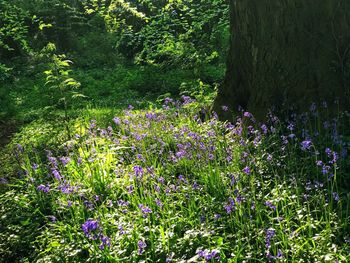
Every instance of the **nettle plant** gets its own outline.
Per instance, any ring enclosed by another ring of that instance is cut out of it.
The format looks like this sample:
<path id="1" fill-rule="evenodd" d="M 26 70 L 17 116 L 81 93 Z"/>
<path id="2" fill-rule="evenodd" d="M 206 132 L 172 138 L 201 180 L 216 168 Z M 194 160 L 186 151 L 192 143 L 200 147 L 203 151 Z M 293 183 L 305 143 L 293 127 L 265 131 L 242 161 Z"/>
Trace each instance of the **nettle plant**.
<path id="1" fill-rule="evenodd" d="M 80 97 L 85 97 L 84 95 L 75 91 L 82 85 L 78 81 L 71 77 L 71 72 L 70 67 L 73 62 L 67 59 L 65 54 L 55 54 L 56 48 L 53 43 L 49 43 L 43 50 L 44 54 L 49 58 L 49 69 L 44 72 L 46 76 L 46 80 L 45 85 L 48 86 L 51 91 L 51 95 L 54 102 L 54 106 L 59 107 L 63 106 L 64 114 L 64 122 L 68 137 L 71 138 L 71 134 L 69 126 L 69 110 L 72 100 L 76 99 Z"/>

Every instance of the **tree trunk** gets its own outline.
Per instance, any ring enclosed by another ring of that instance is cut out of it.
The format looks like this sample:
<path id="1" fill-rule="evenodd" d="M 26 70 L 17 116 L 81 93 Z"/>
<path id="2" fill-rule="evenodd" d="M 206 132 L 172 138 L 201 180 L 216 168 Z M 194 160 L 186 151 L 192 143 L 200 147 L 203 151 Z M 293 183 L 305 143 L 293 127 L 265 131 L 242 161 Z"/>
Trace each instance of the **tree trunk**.
<path id="1" fill-rule="evenodd" d="M 264 116 L 268 108 L 272 106 L 283 107 L 293 104 L 297 107 L 302 108 L 314 101 L 333 100 L 339 97 L 343 107 L 349 107 L 350 85 L 350 0 L 324 0 L 320 1 L 302 0 L 230 0 L 231 40 L 225 80 L 221 86 L 214 104 L 214 109 L 223 119 L 229 119 L 229 113 L 222 111 L 222 106 L 228 106 L 234 111 L 240 106 L 251 111 L 260 117 Z"/>

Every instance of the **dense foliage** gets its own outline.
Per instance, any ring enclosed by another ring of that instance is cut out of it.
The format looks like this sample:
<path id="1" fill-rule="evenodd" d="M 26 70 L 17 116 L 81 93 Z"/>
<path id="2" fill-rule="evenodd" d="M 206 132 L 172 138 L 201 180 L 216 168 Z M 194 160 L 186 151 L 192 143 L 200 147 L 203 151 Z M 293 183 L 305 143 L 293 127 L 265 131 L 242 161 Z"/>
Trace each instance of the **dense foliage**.
<path id="1" fill-rule="evenodd" d="M 74 138 L 53 149 L 37 150 L 41 145 L 24 135 L 16 141 L 23 143 L 15 145 L 14 154 L 20 168 L 19 178 L 11 182 L 7 191 L 1 195 L 2 209 L 0 247 L 1 254 L 10 261 L 25 257 L 31 261 L 150 262 L 241 262 L 245 260 L 257 262 L 294 262 L 329 261 L 348 262 L 350 253 L 349 236 L 349 197 L 346 193 L 348 186 L 350 145 L 339 132 L 349 121 L 349 114 L 340 113 L 337 118 L 328 119 L 326 108 L 311 107 L 311 111 L 301 115 L 291 115 L 286 124 L 271 113 L 266 124 L 258 123 L 250 113 L 242 111 L 235 124 L 219 122 L 215 116 L 207 116 L 204 122 L 196 115 L 198 102 L 185 95 L 179 103 L 167 97 L 161 110 L 135 110 L 132 106 L 113 118 L 107 127 L 100 127 L 95 120 L 76 122 Z M 3 179 L 4 188 L 7 182 Z"/>
<path id="2" fill-rule="evenodd" d="M 229 35 L 228 5 L 225 0 L 15 0 L 1 0 L 0 8 L 0 262 L 350 262 L 349 196 L 350 113 L 339 109 L 339 102 L 317 104 L 313 103 L 308 111 L 301 114 L 290 108 L 279 111 L 270 110 L 267 116 L 259 121 L 250 113 L 241 108 L 237 110 L 221 104 L 216 106 L 230 118 L 231 122 L 221 122 L 211 108 L 224 74 Z"/>
<path id="3" fill-rule="evenodd" d="M 228 7 L 224 0 L 216 1 L 201 0 L 197 1 L 73 1 L 43 0 L 28 1 L 22 0 L 8 1 L 1 1 L 0 10 L 5 15 L 0 18 L 0 64 L 1 78 L 0 83 L 1 119 L 32 120 L 33 114 L 40 117 L 46 114 L 53 101 L 57 101 L 60 97 L 52 99 L 51 91 L 44 85 L 46 76 L 42 73 L 50 68 L 50 60 L 46 59 L 46 46 L 52 43 L 57 47 L 56 55 L 64 56 L 71 62 L 72 77 L 82 84 L 80 93 L 86 95 L 84 105 L 89 104 L 94 107 L 100 104 L 100 96 L 104 97 L 105 105 L 117 107 L 118 97 L 125 98 L 121 93 L 131 93 L 133 98 L 147 95 L 154 97 L 167 93 L 178 96 L 182 82 L 190 83 L 199 79 L 212 85 L 221 81 L 224 73 L 224 65 L 229 36 L 228 27 Z"/>

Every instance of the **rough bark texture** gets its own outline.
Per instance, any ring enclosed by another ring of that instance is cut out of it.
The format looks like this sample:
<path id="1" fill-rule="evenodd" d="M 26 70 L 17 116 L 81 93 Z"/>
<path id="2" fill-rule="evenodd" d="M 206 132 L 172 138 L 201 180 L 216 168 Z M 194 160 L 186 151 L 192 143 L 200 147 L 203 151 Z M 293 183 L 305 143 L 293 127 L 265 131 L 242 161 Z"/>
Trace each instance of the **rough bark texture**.
<path id="1" fill-rule="evenodd" d="M 251 111 L 259 116 L 263 116 L 268 108 L 274 105 L 278 107 L 294 104 L 301 109 L 313 101 L 332 100 L 339 97 L 344 108 L 349 107 L 350 89 L 350 0 L 230 0 L 231 16 L 231 42 L 227 66 L 226 78 L 219 90 L 214 106 L 214 111 L 218 112 L 221 117 L 227 119 L 229 115 L 221 110 L 222 105 L 228 106 L 235 111 L 239 105 Z"/>

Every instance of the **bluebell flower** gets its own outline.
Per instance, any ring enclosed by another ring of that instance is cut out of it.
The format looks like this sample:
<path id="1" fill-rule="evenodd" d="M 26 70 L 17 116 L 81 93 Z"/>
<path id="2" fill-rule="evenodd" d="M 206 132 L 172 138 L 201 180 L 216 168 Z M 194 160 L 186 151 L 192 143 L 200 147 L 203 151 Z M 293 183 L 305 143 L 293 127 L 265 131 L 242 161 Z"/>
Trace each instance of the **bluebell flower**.
<path id="1" fill-rule="evenodd" d="M 326 148 L 325 150 L 325 154 L 326 153 L 328 157 L 331 157 L 332 151 L 330 148 Z"/>
<path id="2" fill-rule="evenodd" d="M 276 234 L 275 235 L 275 230 L 271 228 L 271 229 L 266 230 L 265 245 L 268 250 L 271 246 L 271 241 Z"/>
<path id="3" fill-rule="evenodd" d="M 134 189 L 133 185 L 129 185 L 131 186 L 127 186 L 126 188 L 129 194 L 132 194 Z"/>
<path id="4" fill-rule="evenodd" d="M 156 205 L 160 208 L 164 207 L 163 206 L 162 201 L 161 203 L 160 199 L 156 198 L 158 199 L 155 199 Z"/>
<path id="5" fill-rule="evenodd" d="M 143 254 L 145 249 L 147 246 L 147 245 L 144 241 L 140 240 L 138 242 L 138 254 L 141 255 Z"/>
<path id="6" fill-rule="evenodd" d="M 130 203 L 127 201 L 122 200 L 118 200 L 118 205 L 122 207 L 128 207 Z"/>
<path id="7" fill-rule="evenodd" d="M 52 174 L 55 179 L 58 180 L 62 180 L 63 177 L 62 177 L 60 173 L 57 169 L 53 168 L 52 170 Z"/>
<path id="8" fill-rule="evenodd" d="M 96 239 L 96 236 L 97 238 L 96 232 L 98 232 L 100 228 L 99 221 L 90 219 L 83 223 L 81 227 L 83 231 L 85 236 L 92 239 Z"/>
<path id="9" fill-rule="evenodd" d="M 106 247 L 110 247 L 111 245 L 111 239 L 107 236 L 101 236 L 100 241 L 101 239 L 102 244 L 98 247 L 102 250 Z"/>
<path id="10" fill-rule="evenodd" d="M 271 162 L 269 161 L 272 161 L 273 157 L 271 154 L 267 154 L 267 159 L 266 157 L 267 161 Z"/>
<path id="11" fill-rule="evenodd" d="M 262 132 L 265 134 L 267 134 L 268 130 L 267 126 L 265 125 L 267 124 L 262 124 L 261 127 Z"/>
<path id="12" fill-rule="evenodd" d="M 51 215 L 47 216 L 47 218 L 52 222 L 56 222 L 57 220 L 57 218 L 55 216 Z"/>
<path id="13" fill-rule="evenodd" d="M 312 141 L 310 140 L 303 140 L 305 141 L 301 142 L 301 148 L 304 152 L 305 151 L 310 149 L 312 145 Z"/>
<path id="14" fill-rule="evenodd" d="M 72 160 L 68 157 L 60 157 L 60 160 L 63 165 L 64 166 L 65 166 Z"/>
<path id="15" fill-rule="evenodd" d="M 317 160 L 316 163 L 317 166 L 323 166 L 323 162 L 321 160 Z"/>
<path id="16" fill-rule="evenodd" d="M 145 216 L 145 218 L 150 214 L 152 213 L 152 210 L 148 207 L 142 204 L 139 204 L 139 208 L 140 208 L 143 215 L 144 218 Z"/>
<path id="17" fill-rule="evenodd" d="M 340 198 L 339 197 L 338 193 L 337 192 L 333 192 L 332 194 L 333 198 L 336 202 L 338 202 Z"/>
<path id="18" fill-rule="evenodd" d="M 230 109 L 226 106 L 223 106 L 221 107 L 224 112 L 226 112 Z"/>
<path id="19" fill-rule="evenodd" d="M 0 186 L 1 184 L 4 185 L 8 184 L 8 180 L 6 178 L 2 177 L 0 179 Z"/>
<path id="20" fill-rule="evenodd" d="M 24 152 L 24 147 L 20 144 L 19 143 L 15 146 L 17 146 L 17 150 L 22 153 Z"/>
<path id="21" fill-rule="evenodd" d="M 273 205 L 270 201 L 266 201 L 265 204 L 265 205 L 273 210 L 276 210 L 276 206 Z"/>
<path id="22" fill-rule="evenodd" d="M 225 211 L 226 209 L 227 214 L 231 214 L 234 211 L 235 207 L 235 202 L 233 198 L 229 198 L 228 202 L 224 205 Z"/>
<path id="23" fill-rule="evenodd" d="M 46 186 L 42 184 L 38 186 L 37 185 L 37 190 L 41 191 L 45 193 L 47 193 L 51 190 L 50 189 L 49 185 Z"/>
<path id="24" fill-rule="evenodd" d="M 244 167 L 242 171 L 246 174 L 249 175 L 251 172 L 250 168 L 247 166 L 245 168 Z"/>
<path id="25" fill-rule="evenodd" d="M 32 169 L 35 170 L 37 170 L 39 167 L 39 165 L 35 163 L 32 164 Z"/>
<path id="26" fill-rule="evenodd" d="M 212 251 L 205 249 L 207 250 L 199 250 L 198 249 L 197 254 L 199 258 L 200 259 L 204 258 L 206 262 L 211 262 L 212 260 L 219 261 L 220 261 L 220 252 L 217 250 L 210 250 Z"/>
<path id="27" fill-rule="evenodd" d="M 143 176 L 144 172 L 142 167 L 137 165 L 133 167 L 134 172 L 137 177 L 141 178 Z"/>

